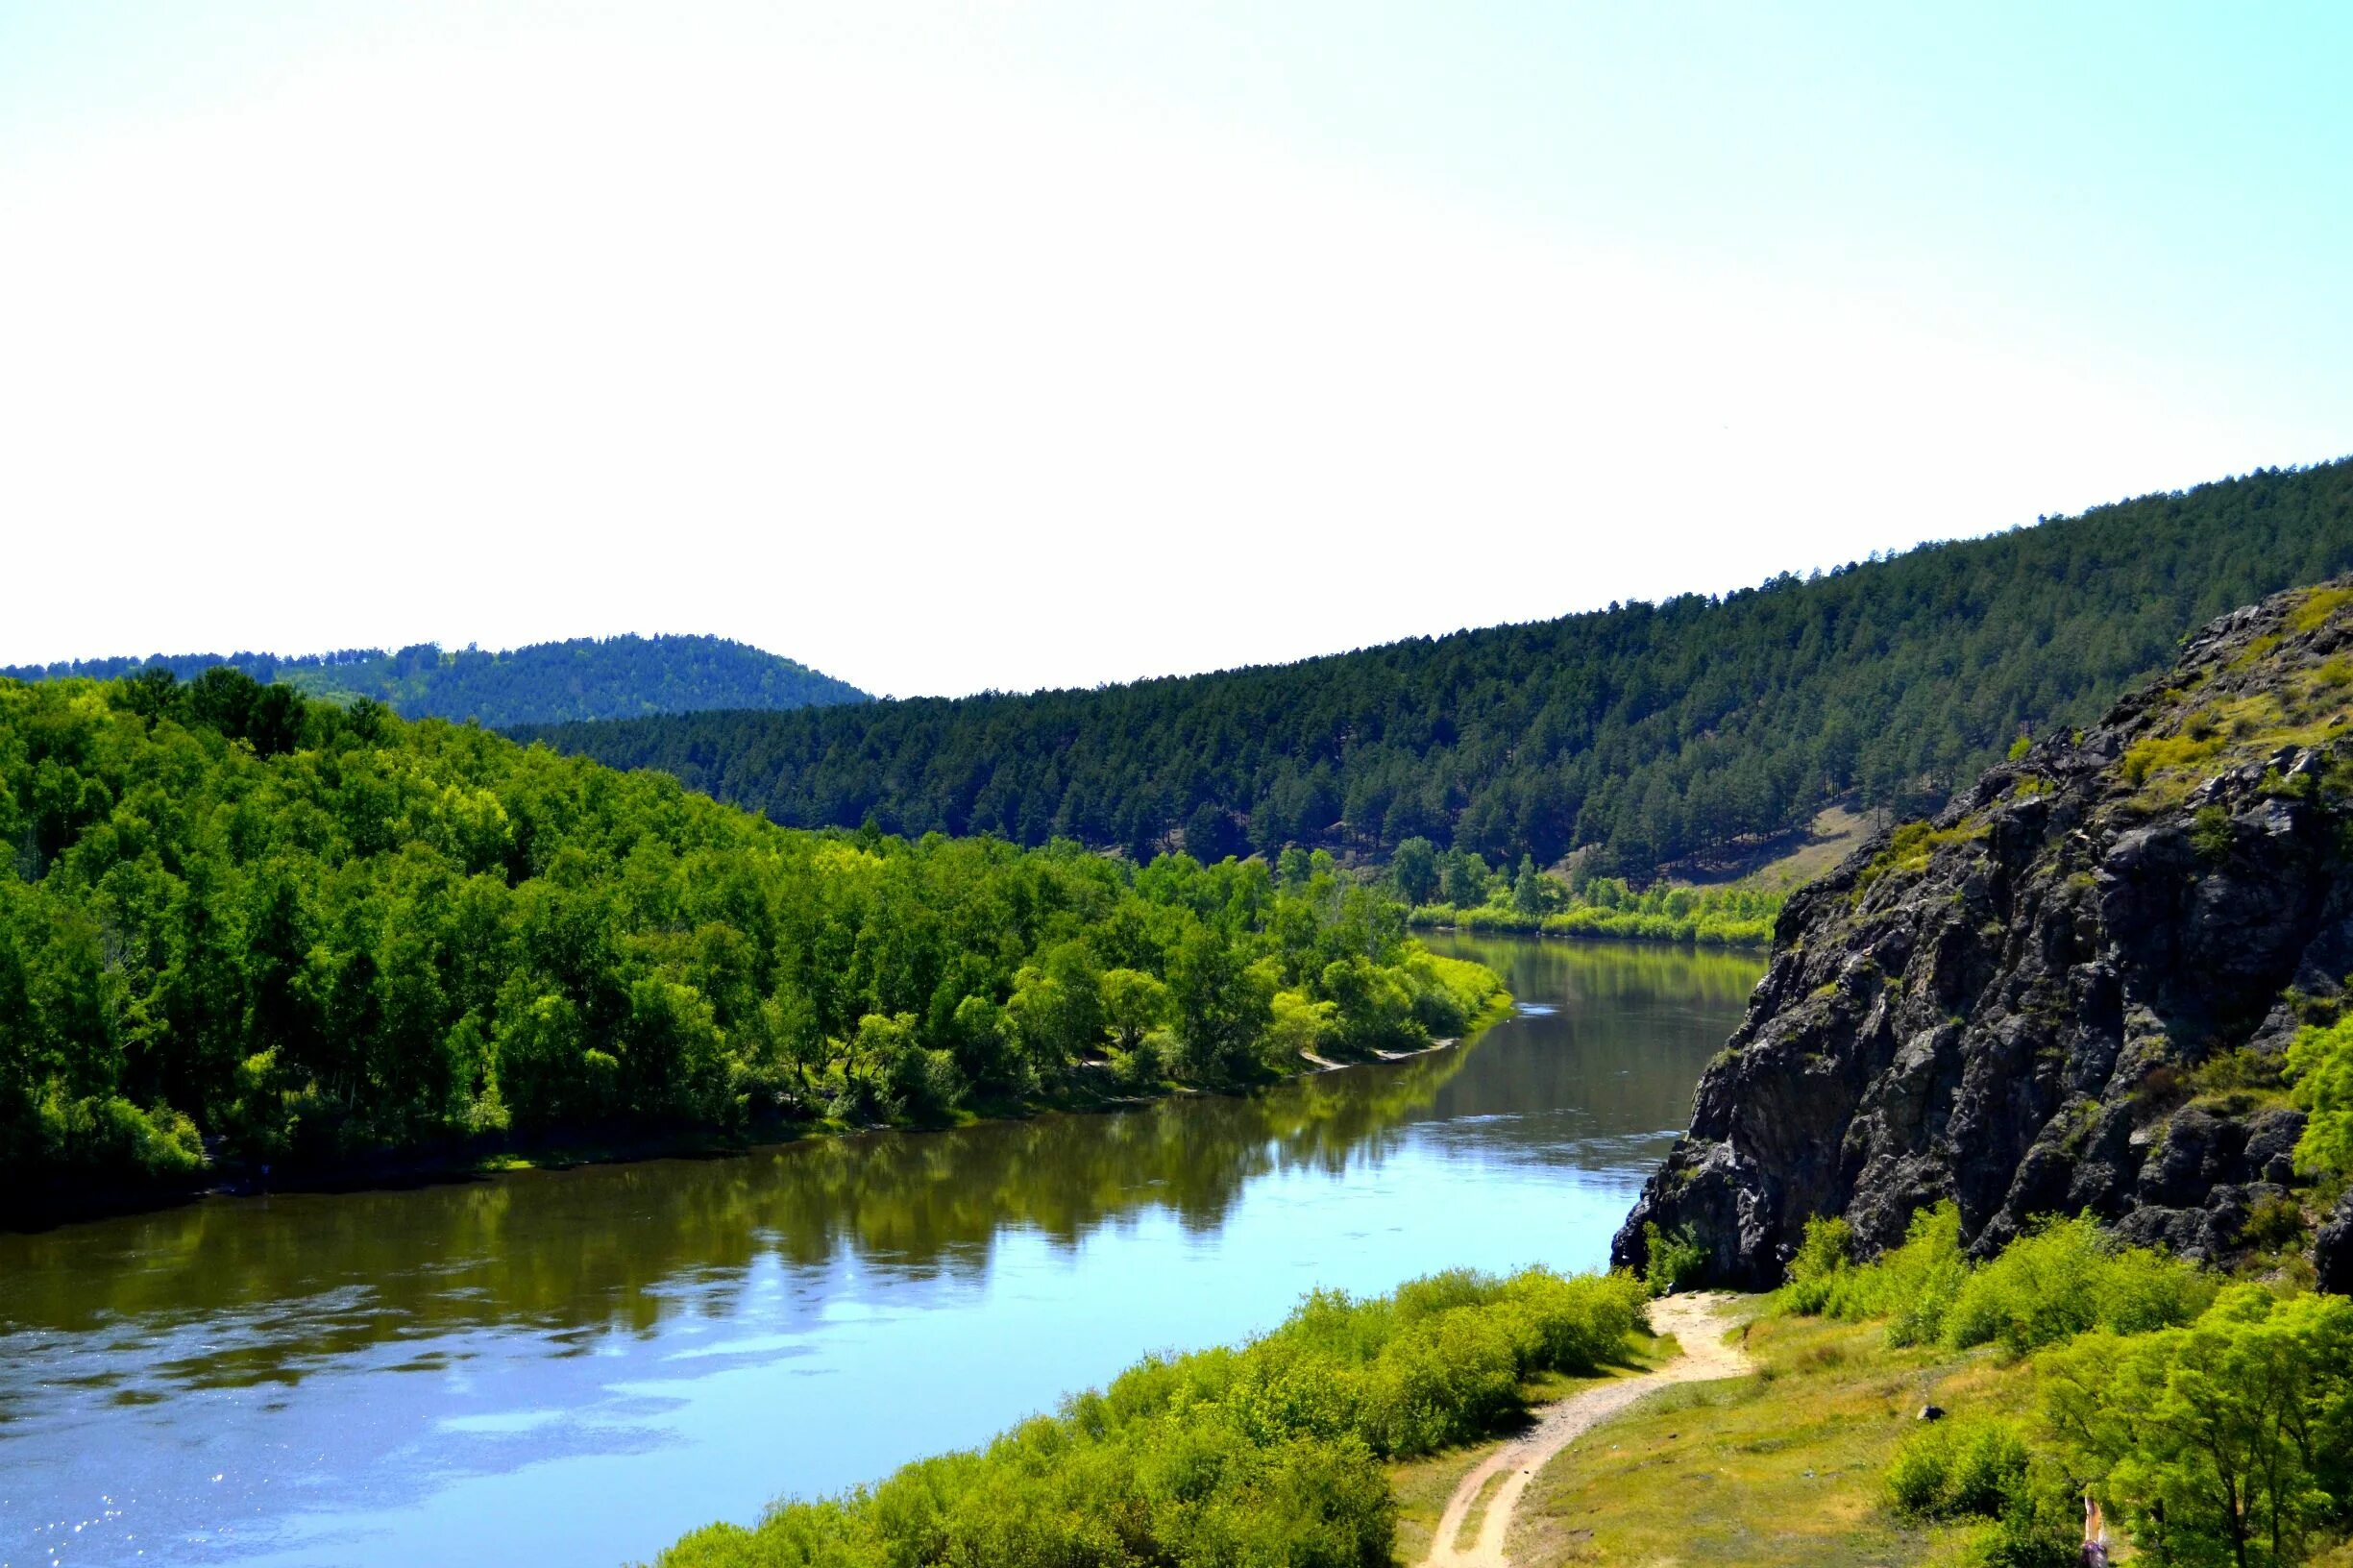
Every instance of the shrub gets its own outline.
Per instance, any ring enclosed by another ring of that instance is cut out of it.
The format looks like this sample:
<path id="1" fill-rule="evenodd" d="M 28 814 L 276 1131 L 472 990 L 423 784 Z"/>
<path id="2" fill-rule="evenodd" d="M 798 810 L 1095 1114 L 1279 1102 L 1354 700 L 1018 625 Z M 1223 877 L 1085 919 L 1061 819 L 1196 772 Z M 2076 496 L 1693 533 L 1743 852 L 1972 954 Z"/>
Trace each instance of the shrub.
<path id="1" fill-rule="evenodd" d="M 1689 1226 L 1671 1233 L 1663 1232 L 1654 1221 L 1645 1225 L 1646 1261 L 1644 1280 L 1652 1295 L 1665 1295 L 1699 1278 L 1706 1262 L 1706 1256 Z"/>
<path id="2" fill-rule="evenodd" d="M 2024 1485 L 2028 1458 L 2026 1444 L 2012 1423 L 1996 1418 L 1961 1418 L 1922 1427 L 1901 1444 L 1885 1479 L 1892 1501 L 1900 1511 L 1925 1518 L 1944 1520 L 1973 1516 L 1991 1518 L 1999 1515 Z"/>
<path id="3" fill-rule="evenodd" d="M 2308 1026 L 2300 1031 L 2288 1051 L 2288 1067 L 2293 1083 L 2295 1102 L 2309 1112 L 2308 1123 L 2296 1149 L 2296 1161 L 2307 1169 L 2325 1173 L 2353 1174 L 2353 1017 L 2324 1027 Z"/>
<path id="4" fill-rule="evenodd" d="M 1889 1320 L 1887 1333 L 1890 1343 L 1900 1346 L 1937 1343 L 1945 1336 L 1947 1322 L 1970 1275 L 1970 1266 L 1961 1247 L 1958 1207 L 1948 1201 L 1912 1216 L 1904 1242 L 1886 1257 L 1881 1263 L 1880 1292 Z"/>
<path id="5" fill-rule="evenodd" d="M 1946 1320 L 1971 1270 L 1960 1247 L 1958 1210 L 1949 1201 L 1913 1214 L 1903 1243 L 1865 1266 L 1851 1262 L 1851 1231 L 1842 1219 L 1818 1219 L 1808 1222 L 1804 1242 L 1790 1266 L 1788 1282 L 1777 1302 L 1781 1311 L 1849 1319 L 1886 1318 L 1888 1342 L 1899 1346 L 1938 1342 L 1943 1336 Z"/>
<path id="6" fill-rule="evenodd" d="M 1651 1291 L 1628 1272 L 1565 1278 L 1538 1268 L 1514 1277 L 1504 1286 L 1504 1298 L 1531 1332 L 1537 1347 L 1537 1360 L 1528 1369 L 1587 1374 L 1619 1358 L 1629 1335 L 1645 1326 L 1644 1308 Z"/>
<path id="7" fill-rule="evenodd" d="M 2145 1249 L 2124 1248 L 2088 1217 L 2054 1222 L 2011 1243 L 1997 1259 L 1970 1276 L 1954 1305 L 1945 1337 L 1957 1348 L 1994 1342 L 2015 1356 L 2102 1326 L 2122 1333 L 2139 1333 L 2192 1320 L 2213 1300 L 2216 1286 L 2193 1267 Z"/>
<path id="8" fill-rule="evenodd" d="M 1913 1215 L 1904 1243 L 1866 1266 L 1846 1262 L 1850 1235 L 1840 1220 L 1812 1220 L 1777 1304 L 1780 1311 L 1850 1319 L 1885 1318 L 1889 1343 L 1900 1346 L 1944 1343 L 1960 1349 L 1993 1342 L 2016 1356 L 2100 1326 L 2130 1334 L 2189 1322 L 2214 1299 L 2216 1283 L 2196 1269 L 2155 1251 L 2122 1246 L 2087 1217 L 2052 1222 L 2016 1241 L 1983 1268 L 1973 1268 L 1961 1248 L 1959 1212 L 1949 1201 Z"/>
<path id="9" fill-rule="evenodd" d="M 1482 1436 L 1519 1409 L 1519 1381 L 1532 1370 L 1580 1368 L 1613 1355 L 1640 1314 L 1643 1287 L 1627 1275 L 1568 1277 L 1533 1270 L 1505 1280 L 1459 1270 L 1409 1283 L 1389 1297 L 1363 1301 L 1334 1290 L 1311 1293 L 1281 1327 L 1245 1346 L 1140 1362 L 1103 1390 L 1069 1399 L 1058 1415 L 1026 1422 L 981 1450 L 909 1464 L 872 1489 L 777 1508 L 754 1531 L 720 1524 L 684 1537 L 660 1559 L 665 1568 L 863 1568 L 917 1562 L 1157 1565 L 1278 1563 L 1304 1568 L 1387 1568 L 1395 1509 L 1380 1461 Z"/>
<path id="10" fill-rule="evenodd" d="M 1786 1269 L 1786 1281 L 1776 1302 L 1780 1310 L 1805 1315 L 1840 1315 L 1831 1309 L 1841 1293 L 1840 1286 L 1852 1276 L 1851 1228 L 1844 1218 L 1816 1216 L 1807 1220 L 1802 1243 Z"/>
<path id="11" fill-rule="evenodd" d="M 2059 1467 L 2038 1459 L 2029 1461 L 2021 1484 L 2009 1494 L 1995 1522 L 1978 1532 L 1964 1550 L 1963 1560 L 1973 1568 L 2073 1568 L 2080 1563 L 2080 1496 Z"/>

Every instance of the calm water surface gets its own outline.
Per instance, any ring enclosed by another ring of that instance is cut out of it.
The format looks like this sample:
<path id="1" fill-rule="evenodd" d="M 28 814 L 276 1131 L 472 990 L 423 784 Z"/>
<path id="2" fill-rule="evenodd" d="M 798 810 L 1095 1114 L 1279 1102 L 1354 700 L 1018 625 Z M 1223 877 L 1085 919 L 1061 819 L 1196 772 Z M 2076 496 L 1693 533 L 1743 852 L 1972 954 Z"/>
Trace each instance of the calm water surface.
<path id="1" fill-rule="evenodd" d="M 748 1523 L 774 1495 L 836 1490 L 925 1453 L 972 1443 L 1156 1348 L 1204 1346 L 1270 1326 L 1313 1285 L 1370 1292 L 1445 1265 L 1593 1267 L 1644 1176 L 1684 1119 L 1700 1067 L 1735 1024 L 1757 963 L 1664 949 L 1484 939 L 1442 943 L 1507 971 L 1521 1011 L 1465 1049 L 1315 1077 L 1257 1097 L 1164 1103 L 1135 1112 L 818 1142 L 741 1157 L 528 1173 L 411 1191 L 212 1200 L 162 1213 L 0 1238 L 0 1568 L 112 1563 L 421 1565 L 487 1562 L 607 1565 L 649 1556 L 687 1529 L 722 1516 Z"/>

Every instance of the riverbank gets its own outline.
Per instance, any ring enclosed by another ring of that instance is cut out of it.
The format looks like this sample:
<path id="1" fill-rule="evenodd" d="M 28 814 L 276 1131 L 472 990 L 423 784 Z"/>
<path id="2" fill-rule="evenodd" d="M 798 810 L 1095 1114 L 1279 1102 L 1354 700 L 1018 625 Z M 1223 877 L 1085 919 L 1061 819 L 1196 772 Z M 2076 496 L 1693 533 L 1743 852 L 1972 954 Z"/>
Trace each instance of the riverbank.
<path id="1" fill-rule="evenodd" d="M 785 1503 L 751 1529 L 722 1523 L 689 1534 L 658 1558 L 662 1568 L 757 1568 L 822 1561 L 846 1565 L 908 1561 L 1077 1561 L 1103 1564 L 1274 1561 L 1310 1565 L 1387 1561 L 1395 1547 L 1395 1507 L 1385 1464 L 1453 1448 L 1521 1420 L 1530 1384 L 1553 1375 L 1600 1375 L 1653 1339 L 1642 1320 L 1648 1290 L 1626 1274 L 1570 1276 L 1533 1268 L 1505 1279 L 1458 1271 L 1422 1278 L 1375 1299 L 1315 1291 L 1276 1330 L 1235 1347 L 1142 1360 L 1107 1386 L 1066 1400 L 1059 1414 L 1026 1421 L 980 1449 L 917 1461 L 872 1486 L 821 1501 Z"/>
<path id="2" fill-rule="evenodd" d="M 1507 935 L 1577 941 L 1682 945 L 1761 954 L 1770 950 L 1772 936 L 1769 923 L 1758 933 L 1744 929 L 1731 935 L 1719 930 L 1703 935 L 1698 926 L 1673 921 L 1660 925 L 1639 919 L 1615 924 L 1599 920 L 1575 921 L 1565 917 L 1528 917 L 1513 911 L 1475 910 L 1456 913 L 1442 908 L 1418 907 L 1409 913 L 1409 927 L 1418 932 L 1436 932 L 1470 936 Z"/>
<path id="3" fill-rule="evenodd" d="M 521 1562 L 641 1560 L 712 1518 L 750 1524 L 779 1492 L 821 1497 L 883 1476 L 925 1453 L 972 1447 L 1162 1347 L 1236 1342 L 1266 1330 L 1318 1286 L 1370 1296 L 1444 1267 L 1581 1269 L 1605 1257 L 1630 1182 L 1663 1154 L 1702 1066 L 1737 1021 L 1756 967 L 1732 955 L 1648 945 L 1433 938 L 1434 947 L 1493 968 L 1522 1001 L 1473 1042 L 1395 1064 L 1295 1076 L 1248 1094 L 1181 1093 L 1097 1113 L 984 1120 L 919 1133 L 848 1132 L 718 1159 L 647 1159 L 389 1189 L 208 1201 L 0 1240 L 0 1540 L 26 1545 L 9 1527 L 80 1517 L 92 1455 L 127 1515 L 86 1530 L 77 1546 L 94 1560 L 198 1553 L 222 1565 L 321 1560 L 376 1568 L 483 1556 Z"/>
<path id="4" fill-rule="evenodd" d="M 1302 1052 L 1298 1066 L 1255 1082 L 1212 1089 L 1166 1080 L 1142 1088 L 1114 1081 L 1110 1058 L 1081 1061 L 1055 1093 L 982 1102 L 922 1122 L 851 1121 L 829 1117 L 773 1120 L 744 1129 L 685 1128 L 620 1134 L 582 1129 L 523 1141 L 505 1136 L 432 1150 L 376 1154 L 331 1164 L 206 1167 L 183 1176 L 126 1186 L 89 1184 L 48 1191 L 15 1192 L 0 1208 L 0 1232 L 37 1232 L 99 1219 L 158 1212 L 210 1198 L 257 1198 L 273 1193 L 351 1193 L 462 1183 L 525 1171 L 666 1160 L 729 1159 L 830 1139 L 898 1133 L 919 1134 L 1049 1115 L 1109 1113 L 1187 1097 L 1238 1097 L 1261 1093 L 1303 1076 L 1411 1062 L 1444 1050 L 1467 1047 L 1512 1012 L 1513 996 L 1499 986 L 1458 1036 L 1408 1052 L 1370 1050 L 1342 1058 Z"/>

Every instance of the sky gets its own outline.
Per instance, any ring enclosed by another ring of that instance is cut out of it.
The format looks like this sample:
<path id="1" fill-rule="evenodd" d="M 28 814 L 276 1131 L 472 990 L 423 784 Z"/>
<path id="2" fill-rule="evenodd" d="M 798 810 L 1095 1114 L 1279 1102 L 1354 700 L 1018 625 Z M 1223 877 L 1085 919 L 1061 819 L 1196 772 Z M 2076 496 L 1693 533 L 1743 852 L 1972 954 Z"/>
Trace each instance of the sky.
<path id="1" fill-rule="evenodd" d="M 0 663 L 164 651 L 517 644 L 618 632 L 712 631 L 897 696 L 1073 686 L 1275 660 L 1758 580 L 2220 477 L 2353 453 L 2353 7 L 1427 4 L 888 3 L 44 3 L 0 0 Z"/>

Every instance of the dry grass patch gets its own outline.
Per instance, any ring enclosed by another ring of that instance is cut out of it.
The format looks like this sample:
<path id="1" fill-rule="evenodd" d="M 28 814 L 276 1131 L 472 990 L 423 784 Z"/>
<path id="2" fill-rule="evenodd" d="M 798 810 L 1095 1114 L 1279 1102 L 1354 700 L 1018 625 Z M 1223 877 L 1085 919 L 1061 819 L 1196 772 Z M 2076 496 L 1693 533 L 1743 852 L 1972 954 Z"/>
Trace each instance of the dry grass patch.
<path id="1" fill-rule="evenodd" d="M 2028 1398 L 2026 1368 L 2002 1366 L 1989 1354 L 1889 1349 L 1879 1325 L 1766 1317 L 1750 1328 L 1747 1348 L 1761 1369 L 1750 1377 L 1673 1387 L 1578 1439 L 1531 1482 L 1508 1550 L 1513 1562 L 1534 1568 L 1569 1563 L 1788 1565 L 1792 1568 L 1880 1568 L 1953 1560 L 1970 1527 L 1925 1527 L 1899 1518 L 1886 1504 L 1882 1475 L 1924 1402 L 1955 1412 L 2016 1413 Z"/>

